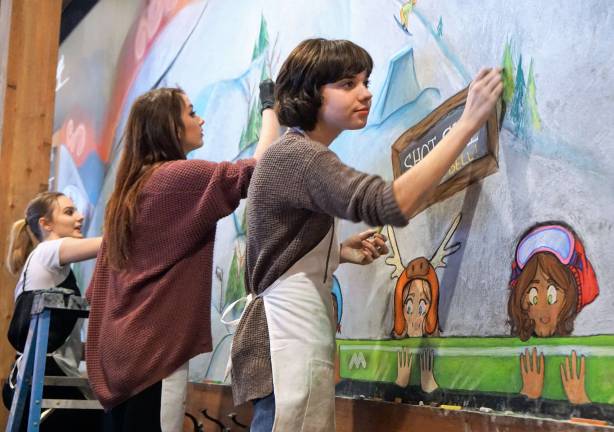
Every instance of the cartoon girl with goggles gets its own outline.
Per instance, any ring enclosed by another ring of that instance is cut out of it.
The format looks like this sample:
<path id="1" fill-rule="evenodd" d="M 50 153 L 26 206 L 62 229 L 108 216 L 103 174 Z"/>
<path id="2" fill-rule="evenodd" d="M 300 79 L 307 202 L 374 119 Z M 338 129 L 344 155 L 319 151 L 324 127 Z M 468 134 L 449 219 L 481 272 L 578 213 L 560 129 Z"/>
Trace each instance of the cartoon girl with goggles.
<path id="1" fill-rule="evenodd" d="M 532 337 L 568 336 L 572 333 L 576 316 L 587 305 L 594 301 L 599 293 L 597 278 L 580 239 L 570 226 L 561 222 L 545 222 L 533 226 L 522 235 L 516 249 L 509 286 L 510 290 L 508 305 L 509 322 L 512 336 L 518 336 L 523 342 Z M 581 355 L 579 368 L 575 367 L 579 358 L 573 350 L 571 354 L 560 367 L 562 383 L 569 401 L 573 404 L 584 404 L 590 402 L 585 390 L 585 358 Z M 527 348 L 520 356 L 521 373 L 523 386 L 520 392 L 531 399 L 540 398 L 543 389 L 545 361 L 543 353 L 539 355 L 534 347 L 531 354 Z"/>

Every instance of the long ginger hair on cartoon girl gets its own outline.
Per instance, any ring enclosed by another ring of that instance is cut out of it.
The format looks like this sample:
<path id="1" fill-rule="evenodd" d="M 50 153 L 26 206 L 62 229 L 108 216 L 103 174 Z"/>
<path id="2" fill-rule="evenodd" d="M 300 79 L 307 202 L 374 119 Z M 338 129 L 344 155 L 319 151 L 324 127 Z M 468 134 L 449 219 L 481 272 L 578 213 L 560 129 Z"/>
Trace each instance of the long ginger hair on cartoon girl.
<path id="1" fill-rule="evenodd" d="M 524 342 L 534 335 L 539 337 L 560 336 L 570 335 L 574 327 L 574 320 L 582 308 L 593 301 L 599 293 L 597 280 L 590 262 L 586 256 L 583 244 L 572 228 L 561 222 L 545 222 L 533 226 L 522 235 L 517 247 L 512 267 L 508 305 L 508 310 L 511 335 L 517 336 Z"/>
<path id="2" fill-rule="evenodd" d="M 420 257 L 413 260 L 406 266 L 403 265 L 400 255 L 395 233 L 391 226 L 387 226 L 387 231 L 391 246 L 391 256 L 386 259 L 385 263 L 395 268 L 392 274 L 392 278 L 398 277 L 395 287 L 394 296 L 394 323 L 391 335 L 396 338 L 431 336 L 439 336 L 440 332 L 438 312 L 440 288 L 436 268 L 446 268 L 446 258 L 456 252 L 461 246 L 459 242 L 449 244 L 459 225 L 462 217 L 460 213 L 453 220 L 442 241 L 430 260 L 424 257 Z"/>
<path id="3" fill-rule="evenodd" d="M 396 284 L 394 296 L 394 323 L 393 334 L 394 338 L 411 337 L 435 336 L 439 334 L 438 310 L 439 292 L 439 282 L 434 268 L 426 258 L 420 257 L 411 261 L 399 277 Z"/>

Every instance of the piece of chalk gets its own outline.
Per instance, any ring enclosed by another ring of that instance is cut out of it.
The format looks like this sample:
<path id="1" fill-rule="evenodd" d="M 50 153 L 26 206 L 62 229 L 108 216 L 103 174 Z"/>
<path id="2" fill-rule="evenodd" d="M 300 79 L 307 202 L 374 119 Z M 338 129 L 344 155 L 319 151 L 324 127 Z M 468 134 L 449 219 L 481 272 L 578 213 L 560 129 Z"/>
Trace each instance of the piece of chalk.
<path id="1" fill-rule="evenodd" d="M 493 409 L 492 409 L 488 407 L 480 407 L 479 410 L 480 412 L 489 413 L 493 412 Z"/>
<path id="2" fill-rule="evenodd" d="M 447 410 L 461 410 L 462 408 L 461 406 L 455 405 L 449 405 L 441 404 L 440 407 Z"/>
<path id="3" fill-rule="evenodd" d="M 606 421 L 593 419 L 580 418 L 576 417 L 571 417 L 570 422 L 574 423 L 587 424 L 601 426 L 607 426 L 608 424 Z"/>

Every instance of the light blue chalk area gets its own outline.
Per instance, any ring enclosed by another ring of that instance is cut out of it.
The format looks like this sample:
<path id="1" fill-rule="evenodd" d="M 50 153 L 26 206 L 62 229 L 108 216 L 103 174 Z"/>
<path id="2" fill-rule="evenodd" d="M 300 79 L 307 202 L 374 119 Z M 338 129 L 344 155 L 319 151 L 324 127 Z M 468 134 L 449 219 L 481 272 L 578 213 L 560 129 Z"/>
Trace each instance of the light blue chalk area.
<path id="1" fill-rule="evenodd" d="M 455 67 L 459 73 L 463 78 L 468 85 L 470 83 L 472 78 L 465 68 L 463 64 L 458 57 L 454 54 L 443 40 L 438 34 L 438 30 L 434 28 L 424 15 L 420 13 L 417 7 L 413 9 L 413 13 L 421 22 L 424 26 L 427 31 L 431 34 L 441 50 L 444 54 Z"/>
<path id="2" fill-rule="evenodd" d="M 99 157 L 97 153 L 93 151 L 87 156 L 85 160 L 78 169 L 80 175 L 85 189 L 87 191 L 90 202 L 95 203 L 98 199 L 101 187 L 102 186 L 105 174 L 105 168 L 104 164 Z"/>
<path id="3" fill-rule="evenodd" d="M 601 177 L 609 177 L 611 172 L 603 161 L 595 158 L 592 154 L 578 150 L 578 146 L 568 142 L 562 137 L 557 135 L 552 131 L 545 127 L 540 131 L 534 131 L 528 128 L 521 137 L 514 134 L 516 127 L 507 115 L 503 123 L 503 128 L 509 131 L 513 139 L 505 144 L 515 151 L 526 156 L 538 156 L 553 160 L 557 160 L 576 167 L 581 171 L 585 173 L 591 173 Z"/>
<path id="4" fill-rule="evenodd" d="M 58 172 L 62 174 L 58 176 L 55 186 L 56 190 L 65 194 L 71 198 L 79 211 L 83 214 L 86 219 L 85 224 L 87 230 L 88 219 L 93 210 L 93 203 L 95 203 L 84 182 L 84 177 L 79 169 L 74 162 L 72 156 L 64 144 L 59 146 L 58 163 Z"/>
<path id="5" fill-rule="evenodd" d="M 205 137 L 204 146 L 188 155 L 190 159 L 227 160 L 236 160 L 251 157 L 254 151 L 254 142 L 241 151 L 240 148 L 241 134 L 249 122 L 249 110 L 254 103 L 258 103 L 258 86 L 261 78 L 265 60 L 265 54 L 263 53 L 251 63 L 247 70 L 237 77 L 213 83 L 205 87 L 192 99 L 195 109 L 207 122 L 204 127 Z M 224 145 L 218 146 L 208 141 L 207 136 L 214 136 L 216 141 Z"/>
<path id="6" fill-rule="evenodd" d="M 414 59 L 414 52 L 412 47 L 408 46 L 395 55 L 389 62 L 388 71 L 377 100 L 370 114 L 369 121 L 369 126 L 376 126 L 382 123 L 398 110 L 419 99 L 422 93 L 425 91 L 435 92 L 439 98 L 439 90 L 432 88 L 422 90 L 417 80 Z"/>

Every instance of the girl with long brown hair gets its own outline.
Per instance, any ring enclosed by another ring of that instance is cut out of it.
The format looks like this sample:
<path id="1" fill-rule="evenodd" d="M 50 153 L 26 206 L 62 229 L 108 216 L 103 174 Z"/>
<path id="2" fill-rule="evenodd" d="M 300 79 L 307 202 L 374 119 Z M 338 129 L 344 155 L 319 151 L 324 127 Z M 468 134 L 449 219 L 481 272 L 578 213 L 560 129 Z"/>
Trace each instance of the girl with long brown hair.
<path id="1" fill-rule="evenodd" d="M 30 313 L 34 295 L 38 291 L 54 287 L 69 289 L 79 297 L 81 293 L 69 264 L 96 257 L 101 243 L 101 237 L 84 239 L 82 232 L 84 217 L 77 209 L 70 198 L 59 192 L 42 192 L 30 201 L 25 212 L 25 217 L 14 223 L 10 234 L 6 266 L 10 273 L 19 277 L 14 293 L 15 307 L 8 334 L 9 341 L 18 352 L 23 352 L 27 337 L 31 317 Z M 48 344 L 48 353 L 46 364 L 46 375 L 57 375 L 80 376 L 78 367 L 81 359 L 82 345 L 80 338 L 81 325 L 77 323 L 77 319 L 58 315 L 54 312 L 51 317 Z M 98 417 L 93 413 L 61 410 L 50 415 L 41 426 L 41 430 L 63 430 L 68 418 L 77 429 L 97 431 Z M 85 397 L 77 389 L 45 389 L 44 397 L 49 398 L 68 398 L 76 399 Z M 3 399 L 8 409 L 12 399 L 19 361 L 15 365 L 3 389 Z M 24 414 L 21 427 L 24 431 L 28 415 Z"/>
<path id="2" fill-rule="evenodd" d="M 549 221 L 536 224 L 522 234 L 515 250 L 509 286 L 508 312 L 511 335 L 526 341 L 533 337 L 554 337 L 569 336 L 573 332 L 575 319 L 582 309 L 594 301 L 599 296 L 599 287 L 597 278 L 582 241 L 575 231 L 566 223 L 558 221 Z M 590 402 L 585 387 L 585 357 L 573 351 L 560 366 L 561 379 L 566 396 L 571 404 L 585 404 Z M 523 383 L 520 393 L 531 399 L 541 398 L 545 374 L 545 362 L 543 352 L 539 356 L 535 347 L 531 353 L 527 347 L 520 357 L 521 378 Z M 579 374 L 576 374 L 576 366 L 579 359 Z"/>
<path id="3" fill-rule="evenodd" d="M 203 160 L 186 160 L 187 153 L 203 145 L 202 119 L 195 113 L 188 97 L 181 89 L 160 87 L 137 98 L 131 109 L 125 131 L 125 142 L 114 189 L 107 205 L 104 226 L 105 237 L 88 292 L 91 310 L 87 342 L 87 365 L 92 388 L 108 413 L 107 420 L 114 430 L 180 430 L 183 418 L 189 359 L 212 349 L 210 314 L 212 261 L 217 221 L 233 212 L 246 195 L 255 162 L 278 134 L 279 125 L 272 110 L 264 109 L 261 136 L 253 159 L 216 163 Z"/>
<path id="4" fill-rule="evenodd" d="M 561 221 L 536 224 L 523 234 L 517 246 L 509 285 L 510 293 L 508 304 L 509 322 L 512 336 L 518 336 L 523 342 L 532 337 L 567 336 L 572 333 L 575 319 L 580 310 L 595 299 L 599 292 L 597 280 L 591 264 L 586 255 L 582 241 L 571 227 Z"/>

